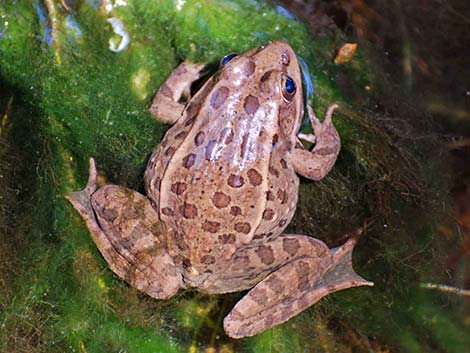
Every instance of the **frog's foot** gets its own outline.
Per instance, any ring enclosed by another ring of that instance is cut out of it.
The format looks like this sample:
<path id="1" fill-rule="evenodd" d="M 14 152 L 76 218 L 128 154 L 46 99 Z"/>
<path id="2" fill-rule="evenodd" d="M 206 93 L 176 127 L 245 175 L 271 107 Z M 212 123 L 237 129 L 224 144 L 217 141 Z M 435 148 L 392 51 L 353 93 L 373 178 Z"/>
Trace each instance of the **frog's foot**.
<path id="1" fill-rule="evenodd" d="M 67 195 L 66 197 L 83 218 L 99 250 L 113 272 L 133 286 L 151 296 L 159 299 L 168 298 L 177 292 L 182 282 L 181 275 L 175 266 L 173 260 L 167 252 L 167 234 L 155 211 L 146 197 L 134 191 L 115 185 L 107 185 L 96 190 L 96 170 L 94 160 L 90 158 L 90 167 L 88 184 L 84 190 Z"/>
<path id="2" fill-rule="evenodd" d="M 244 297 L 238 302 L 230 313 L 224 320 L 224 327 L 227 334 L 234 338 L 252 336 L 288 320 L 309 307 L 330 293 L 352 287 L 366 285 L 370 286 L 374 283 L 365 280 L 355 273 L 352 267 L 352 251 L 356 241 L 352 238 L 341 247 L 326 252 L 322 258 L 303 256 L 288 263 L 272 273 L 259 283 Z"/>
<path id="3" fill-rule="evenodd" d="M 315 138 L 314 140 L 316 144 L 311 152 L 302 148 L 301 144 L 298 144 L 300 148 L 294 148 L 292 156 L 292 162 L 296 172 L 305 177 L 314 180 L 321 180 L 331 170 L 336 160 L 340 150 L 340 139 L 337 131 L 332 122 L 332 116 L 333 112 L 338 106 L 334 104 L 328 108 L 324 121 L 320 122 L 316 117 L 311 107 L 308 106 L 308 113 L 311 124 L 314 131 Z"/>
<path id="4" fill-rule="evenodd" d="M 150 109 L 151 114 L 159 121 L 169 124 L 175 123 L 181 115 L 186 104 L 179 102 L 184 98 L 188 98 L 190 95 L 191 84 L 200 78 L 206 65 L 204 64 L 198 64 L 185 61 L 178 66 L 160 87 L 152 102 Z"/>

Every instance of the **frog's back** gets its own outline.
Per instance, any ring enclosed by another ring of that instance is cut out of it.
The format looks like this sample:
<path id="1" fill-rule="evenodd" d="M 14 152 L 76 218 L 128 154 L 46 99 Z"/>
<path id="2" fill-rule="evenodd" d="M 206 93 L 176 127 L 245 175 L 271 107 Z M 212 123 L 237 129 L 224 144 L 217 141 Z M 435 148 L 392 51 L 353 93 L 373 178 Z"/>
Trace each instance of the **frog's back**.
<path id="1" fill-rule="evenodd" d="M 269 106 L 269 102 L 260 102 L 252 95 L 240 96 L 234 92 L 230 93 L 235 88 L 218 81 L 211 94 L 202 104 L 196 118 L 186 136 L 176 149 L 164 174 L 160 188 L 160 203 L 162 218 L 171 228 L 177 229 L 184 235 L 189 249 L 195 249 L 202 253 L 209 253 L 215 242 L 236 243 L 249 243 L 253 237 L 265 209 L 271 147 L 273 119 L 270 113 L 274 108 Z M 175 126 L 175 133 L 180 127 Z"/>

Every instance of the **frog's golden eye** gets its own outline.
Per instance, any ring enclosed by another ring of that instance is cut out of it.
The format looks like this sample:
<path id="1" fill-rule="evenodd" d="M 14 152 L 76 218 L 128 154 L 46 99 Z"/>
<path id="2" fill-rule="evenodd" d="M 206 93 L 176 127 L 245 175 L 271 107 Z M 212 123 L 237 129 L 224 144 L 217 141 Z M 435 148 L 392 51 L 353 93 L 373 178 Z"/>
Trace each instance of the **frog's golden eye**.
<path id="1" fill-rule="evenodd" d="M 283 75 L 282 80 L 282 94 L 283 96 L 286 100 L 291 101 L 295 95 L 296 91 L 296 85 L 294 80 L 290 77 L 286 75 Z"/>
<path id="2" fill-rule="evenodd" d="M 238 55 L 234 53 L 226 55 L 222 60 L 221 59 L 220 65 L 223 66 L 225 65 L 235 57 Z"/>

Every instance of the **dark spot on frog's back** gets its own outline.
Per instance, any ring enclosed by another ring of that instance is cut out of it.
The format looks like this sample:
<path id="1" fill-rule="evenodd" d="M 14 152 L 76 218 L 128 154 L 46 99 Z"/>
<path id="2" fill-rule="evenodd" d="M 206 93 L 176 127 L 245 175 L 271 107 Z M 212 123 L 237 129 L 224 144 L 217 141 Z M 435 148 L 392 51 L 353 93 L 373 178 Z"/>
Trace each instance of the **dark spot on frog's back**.
<path id="1" fill-rule="evenodd" d="M 274 194 L 270 191 L 268 190 L 266 193 L 266 200 L 269 201 L 274 201 L 275 199 Z"/>
<path id="2" fill-rule="evenodd" d="M 268 208 L 269 209 L 266 209 L 263 213 L 262 218 L 265 220 L 272 220 L 274 216 L 274 214 L 275 214 L 273 210 Z"/>
<path id="3" fill-rule="evenodd" d="M 215 192 L 212 198 L 212 201 L 214 205 L 218 208 L 223 208 L 227 207 L 230 203 L 231 201 L 231 197 L 222 192 Z"/>
<path id="4" fill-rule="evenodd" d="M 197 155 L 190 153 L 192 154 L 190 154 L 183 158 L 183 165 L 185 168 L 189 168 L 193 166 L 195 162 L 196 156 Z"/>
<path id="5" fill-rule="evenodd" d="M 248 178 L 250 182 L 253 186 L 257 186 L 261 185 L 263 179 L 261 175 L 257 170 L 253 169 L 249 169 L 247 173 Z"/>
<path id="6" fill-rule="evenodd" d="M 237 206 L 232 206 L 230 210 L 230 214 L 233 216 L 237 216 L 242 214 L 241 208 Z"/>
<path id="7" fill-rule="evenodd" d="M 248 234 L 251 230 L 251 227 L 249 223 L 243 222 L 239 222 L 234 225 L 235 232 L 236 231 L 240 233 Z"/>
<path id="8" fill-rule="evenodd" d="M 189 126 L 193 124 L 195 120 L 196 116 L 200 109 L 201 105 L 201 103 L 197 102 L 190 102 L 186 110 L 186 120 L 184 124 L 185 126 Z"/>
<path id="9" fill-rule="evenodd" d="M 256 68 L 256 64 L 252 61 L 250 60 L 246 62 L 243 68 L 243 71 L 244 75 L 248 77 L 249 76 L 255 71 Z"/>
<path id="10" fill-rule="evenodd" d="M 199 146 L 204 142 L 205 134 L 203 131 L 201 131 L 197 133 L 194 140 L 195 141 L 195 145 L 198 146 Z"/>
<path id="11" fill-rule="evenodd" d="M 176 149 L 177 148 L 175 148 L 171 146 L 167 148 L 164 154 L 164 155 L 168 157 L 168 156 L 172 156 L 175 153 Z"/>
<path id="12" fill-rule="evenodd" d="M 263 264 L 269 265 L 273 263 L 274 261 L 274 253 L 271 247 L 267 246 L 261 245 L 255 251 L 257 255 L 260 259 Z"/>
<path id="13" fill-rule="evenodd" d="M 213 93 L 210 99 L 210 105 L 215 109 L 217 109 L 221 107 L 224 103 L 227 98 L 229 93 L 229 89 L 225 86 L 221 86 Z"/>
<path id="14" fill-rule="evenodd" d="M 202 226 L 202 228 L 203 230 L 208 232 L 211 233 L 217 233 L 220 227 L 220 223 L 218 222 L 211 221 L 205 220 Z"/>
<path id="15" fill-rule="evenodd" d="M 269 79 L 270 76 L 272 72 L 272 70 L 270 71 L 268 71 L 264 73 L 260 79 L 261 82 L 264 82 Z"/>
<path id="16" fill-rule="evenodd" d="M 201 103 L 197 102 L 190 102 L 187 107 L 186 109 L 186 113 L 188 118 L 192 118 L 197 114 L 200 109 L 201 105 Z"/>
<path id="17" fill-rule="evenodd" d="M 221 240 L 222 244 L 234 244 L 236 240 L 236 238 L 234 234 L 223 234 L 219 236 L 220 240 Z"/>
<path id="18" fill-rule="evenodd" d="M 258 98 L 252 95 L 248 95 L 245 99 L 244 103 L 244 107 L 245 111 L 248 115 L 252 116 L 255 114 L 259 107 L 259 102 Z"/>
<path id="19" fill-rule="evenodd" d="M 186 183 L 181 182 L 177 182 L 171 185 L 171 191 L 177 195 L 179 195 L 178 196 L 183 194 L 187 187 Z"/>
<path id="20" fill-rule="evenodd" d="M 234 188 L 239 188 L 243 186 L 244 185 L 244 181 L 243 177 L 239 175 L 231 174 L 228 179 L 228 185 Z"/>
<path id="21" fill-rule="evenodd" d="M 196 217 L 197 215 L 197 210 L 196 206 L 193 205 L 185 202 L 181 207 L 180 210 L 184 218 L 191 219 Z"/>

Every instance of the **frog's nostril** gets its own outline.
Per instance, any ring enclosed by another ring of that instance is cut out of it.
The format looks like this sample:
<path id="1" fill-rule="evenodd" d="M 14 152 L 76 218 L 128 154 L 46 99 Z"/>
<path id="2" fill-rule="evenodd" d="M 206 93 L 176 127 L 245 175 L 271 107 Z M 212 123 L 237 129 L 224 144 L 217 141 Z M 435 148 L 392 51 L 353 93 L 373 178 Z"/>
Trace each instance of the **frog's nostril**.
<path id="1" fill-rule="evenodd" d="M 286 65 L 288 65 L 290 62 L 290 58 L 287 52 L 283 52 L 285 53 L 282 53 L 281 58 L 281 64 Z"/>

